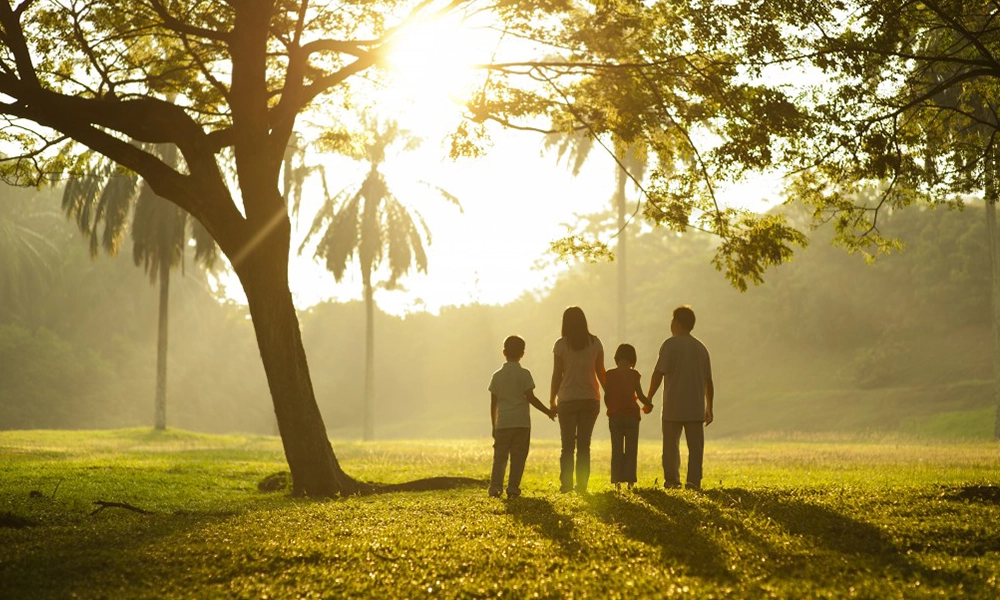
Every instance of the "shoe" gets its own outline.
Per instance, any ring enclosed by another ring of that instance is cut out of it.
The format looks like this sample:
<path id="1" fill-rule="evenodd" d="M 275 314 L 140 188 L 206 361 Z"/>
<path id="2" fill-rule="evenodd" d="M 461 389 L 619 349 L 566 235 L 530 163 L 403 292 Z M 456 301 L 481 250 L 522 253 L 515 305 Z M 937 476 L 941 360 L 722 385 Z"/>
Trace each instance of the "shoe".
<path id="1" fill-rule="evenodd" d="M 566 487 L 564 486 L 560 488 L 560 493 L 564 494 L 569 493 L 573 491 L 573 487 Z"/>
<path id="2" fill-rule="evenodd" d="M 683 486 L 678 482 L 665 482 L 662 486 L 666 489 L 679 489 Z"/>
<path id="3" fill-rule="evenodd" d="M 689 482 L 685 484 L 685 489 L 693 491 L 701 491 L 701 488 L 699 484 Z"/>
<path id="4" fill-rule="evenodd" d="M 499 492 L 490 491 L 488 495 L 492 498 L 500 498 L 502 494 Z"/>

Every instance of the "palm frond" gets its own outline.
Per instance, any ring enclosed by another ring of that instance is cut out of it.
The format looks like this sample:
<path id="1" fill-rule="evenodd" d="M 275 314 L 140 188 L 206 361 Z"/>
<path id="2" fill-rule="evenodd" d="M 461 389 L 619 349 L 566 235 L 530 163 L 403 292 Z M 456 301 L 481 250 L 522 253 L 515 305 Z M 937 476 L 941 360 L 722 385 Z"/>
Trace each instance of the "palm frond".
<path id="1" fill-rule="evenodd" d="M 403 207 L 397 202 L 393 202 L 386 205 L 385 210 L 385 242 L 389 272 L 388 288 L 394 287 L 397 280 L 411 268 L 413 257 L 412 249 L 410 247 L 410 231 L 415 228 L 413 223 Z"/>
<path id="2" fill-rule="evenodd" d="M 104 177 L 98 174 L 89 174 L 79 177 L 71 178 L 65 186 L 62 201 L 62 208 L 67 217 L 73 220 L 81 232 L 88 238 L 90 254 L 94 257 L 99 253 L 99 245 L 96 238 L 91 236 L 93 225 L 91 216 L 95 202 L 105 181 Z"/>
<path id="3" fill-rule="evenodd" d="M 575 176 L 579 175 L 585 162 L 594 146 L 594 140 L 591 135 L 582 131 L 574 131 L 569 133 L 553 133 L 545 135 L 544 147 L 548 149 L 556 148 L 557 152 L 557 162 L 561 162 L 564 158 L 571 163 L 571 173 Z"/>
<path id="4" fill-rule="evenodd" d="M 380 264 L 383 254 L 383 238 L 384 233 L 383 214 L 386 204 L 394 200 L 382 175 L 377 169 L 372 168 L 362 184 L 360 193 L 364 201 L 360 222 L 359 258 L 363 272 L 369 273 Z"/>
<path id="5" fill-rule="evenodd" d="M 219 257 L 219 248 L 215 240 L 201 222 L 188 215 L 187 220 L 190 224 L 190 237 L 194 241 L 195 255 L 195 261 L 199 263 L 211 272 L 214 268 Z"/>
<path id="6" fill-rule="evenodd" d="M 111 255 L 117 254 L 120 244 L 124 237 L 128 214 L 139 187 L 139 177 L 133 174 L 116 173 L 111 176 L 103 187 L 94 217 L 94 232 L 99 222 L 103 222 L 104 227 L 101 236 L 101 246 Z"/>
<path id="7" fill-rule="evenodd" d="M 323 185 L 324 189 L 324 202 L 317 211 L 312 223 L 297 252 L 301 254 L 312 238 L 325 226 L 331 222 L 338 210 L 343 210 L 343 207 L 339 207 L 341 200 L 348 198 L 345 202 L 345 207 L 348 202 L 356 199 L 357 193 L 353 192 L 347 188 L 342 189 L 335 196 L 330 196 L 326 191 L 326 183 L 324 179 Z"/>
<path id="8" fill-rule="evenodd" d="M 359 245 L 359 238 L 360 234 L 358 212 L 361 198 L 359 194 L 355 194 L 338 212 L 334 214 L 318 243 L 314 256 L 325 261 L 326 268 L 334 275 L 336 281 L 341 281 L 346 270 L 347 263 L 353 256 Z"/>
<path id="9" fill-rule="evenodd" d="M 442 198 L 451 204 L 455 205 L 459 210 L 460 213 L 464 214 L 464 209 L 459 198 L 438 185 L 432 184 L 421 179 L 418 183 L 419 183 L 438 193 Z"/>

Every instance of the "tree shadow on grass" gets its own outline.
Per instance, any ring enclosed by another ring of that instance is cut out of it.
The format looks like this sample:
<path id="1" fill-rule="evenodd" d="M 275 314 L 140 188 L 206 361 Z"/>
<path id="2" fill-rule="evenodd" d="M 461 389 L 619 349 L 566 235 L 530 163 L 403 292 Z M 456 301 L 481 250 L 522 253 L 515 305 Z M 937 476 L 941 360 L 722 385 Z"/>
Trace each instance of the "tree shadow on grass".
<path id="1" fill-rule="evenodd" d="M 546 538 L 557 544 L 565 555 L 576 555 L 582 551 L 582 547 L 575 535 L 575 526 L 571 518 L 556 511 L 551 501 L 545 499 L 522 497 L 506 501 L 506 512 L 521 523 L 534 529 Z"/>
<path id="2" fill-rule="evenodd" d="M 704 508 L 692 503 L 680 495 L 669 494 L 658 490 L 639 490 L 632 494 L 624 496 L 613 491 L 586 496 L 587 503 L 599 519 L 608 524 L 620 528 L 624 535 L 632 539 L 658 549 L 665 563 L 678 565 L 689 575 L 721 581 L 733 579 L 727 567 L 726 552 L 701 528 L 706 519 L 719 520 L 721 515 L 707 514 Z"/>

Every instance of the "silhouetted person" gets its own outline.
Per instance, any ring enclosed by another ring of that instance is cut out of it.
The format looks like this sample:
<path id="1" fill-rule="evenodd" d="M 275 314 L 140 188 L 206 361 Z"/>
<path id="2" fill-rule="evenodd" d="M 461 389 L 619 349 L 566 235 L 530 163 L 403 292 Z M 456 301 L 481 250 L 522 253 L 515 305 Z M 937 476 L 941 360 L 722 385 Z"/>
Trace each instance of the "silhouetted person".
<path id="1" fill-rule="evenodd" d="M 605 383 L 604 351 L 600 340 L 589 332 L 585 315 L 580 307 L 568 307 L 563 313 L 561 333 L 562 337 L 556 341 L 553 349 L 554 363 L 549 406 L 557 410 L 560 428 L 561 445 L 560 468 L 561 493 L 574 490 L 574 465 L 576 478 L 575 490 L 583 494 L 587 491 L 590 469 L 590 447 L 593 430 L 600 411 L 600 387 Z"/>
<path id="2" fill-rule="evenodd" d="M 662 381 L 664 385 L 662 408 L 662 425 L 663 441 L 662 460 L 664 475 L 664 488 L 680 488 L 680 438 L 683 430 L 689 452 L 686 484 L 689 489 L 700 489 L 702 476 L 704 447 L 704 427 L 713 421 L 714 388 L 709 352 L 702 342 L 691 335 L 695 322 L 695 314 L 689 306 L 681 306 L 674 310 L 670 328 L 672 336 L 662 343 L 651 380 L 648 397 L 652 398 Z"/>
<path id="3" fill-rule="evenodd" d="M 520 496 L 520 483 L 529 451 L 530 439 L 530 414 L 529 403 L 545 414 L 551 419 L 555 419 L 555 412 L 544 406 L 533 392 L 535 386 L 530 372 L 518 363 L 525 353 L 525 341 L 517 336 L 509 336 L 504 340 L 503 353 L 507 362 L 492 375 L 489 390 L 491 394 L 491 416 L 494 453 L 489 492 L 491 497 L 501 497 L 504 477 L 509 457 L 510 467 L 507 489 L 508 499 Z"/>
<path id="4" fill-rule="evenodd" d="M 640 418 L 639 400 L 643 405 L 642 411 L 648 414 L 654 406 L 644 394 L 641 387 L 641 375 L 634 369 L 637 359 L 635 348 L 629 344 L 620 344 L 613 357 L 617 366 L 606 373 L 605 397 L 611 440 L 611 480 L 617 490 L 623 482 L 631 489 L 637 480 L 637 454 Z"/>

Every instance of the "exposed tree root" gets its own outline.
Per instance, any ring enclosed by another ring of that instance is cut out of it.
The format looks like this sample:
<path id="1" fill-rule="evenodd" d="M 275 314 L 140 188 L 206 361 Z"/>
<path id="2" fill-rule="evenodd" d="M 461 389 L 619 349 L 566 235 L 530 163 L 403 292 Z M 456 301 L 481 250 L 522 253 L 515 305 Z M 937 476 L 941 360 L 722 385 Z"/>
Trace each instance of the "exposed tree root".
<path id="1" fill-rule="evenodd" d="M 406 482 L 389 484 L 358 481 L 341 472 L 340 482 L 341 492 L 334 497 L 342 497 L 358 495 L 364 496 L 385 493 L 405 491 L 428 491 L 449 490 L 464 487 L 487 487 L 488 480 L 465 477 L 434 477 L 415 480 Z M 291 483 L 291 478 L 289 472 L 278 472 L 265 477 L 258 485 L 258 489 L 263 492 L 273 492 L 292 488 L 292 496 L 298 496 L 304 495 L 295 490 Z"/>
<path id="2" fill-rule="evenodd" d="M 88 515 L 92 516 L 108 508 L 120 508 L 143 514 L 154 514 L 153 512 L 132 505 L 127 503 L 111 502 L 99 500 L 92 503 L 99 506 Z"/>
<path id="3" fill-rule="evenodd" d="M 383 484 L 375 483 L 369 484 L 358 482 L 363 486 L 370 486 L 368 491 L 360 490 L 359 494 L 373 494 L 403 491 L 425 491 L 448 490 L 464 487 L 487 487 L 489 481 L 465 477 L 431 477 L 407 482 L 392 484 Z"/>

